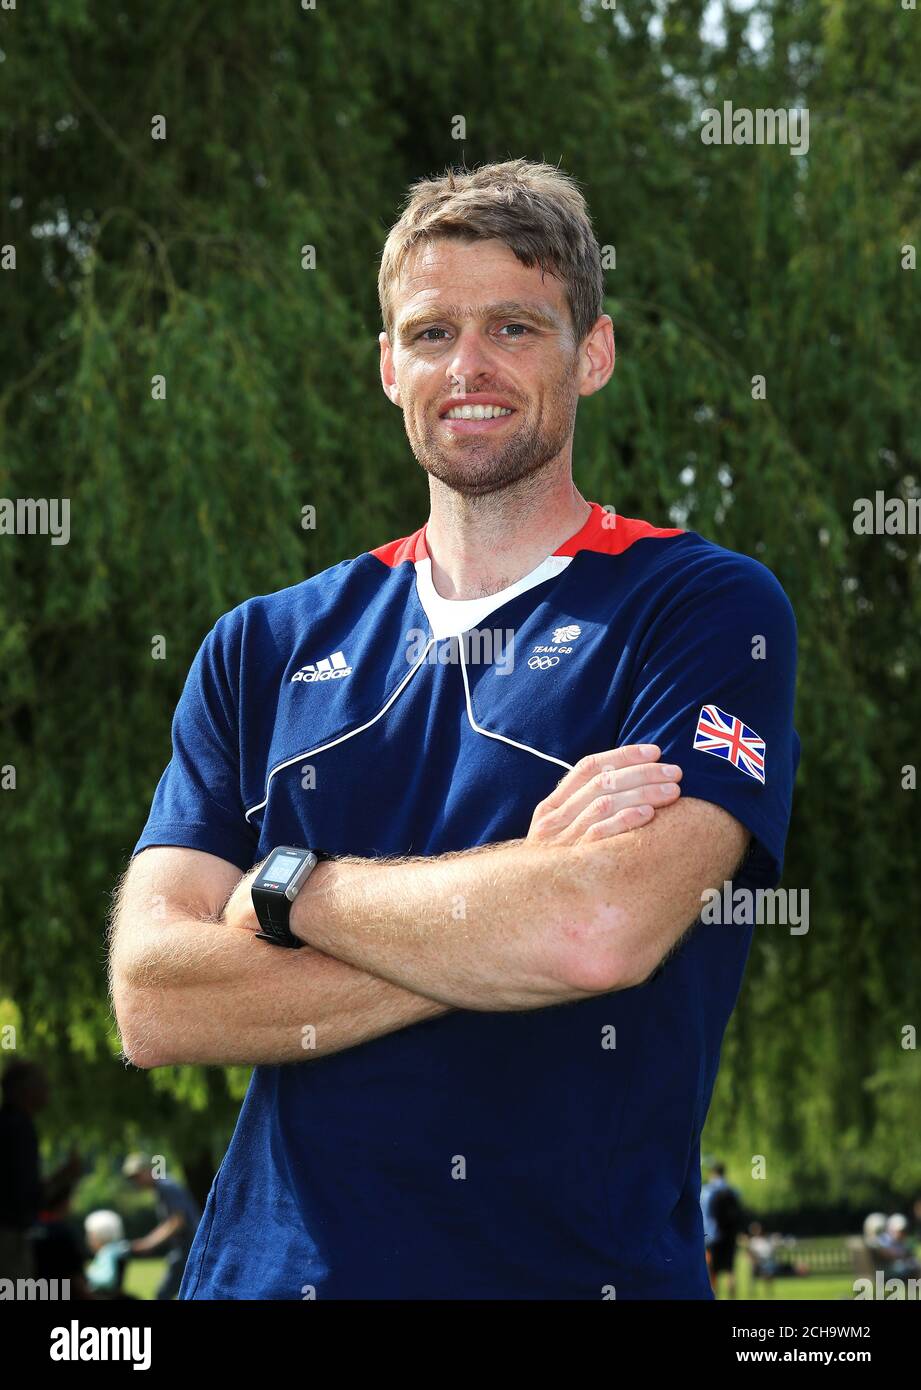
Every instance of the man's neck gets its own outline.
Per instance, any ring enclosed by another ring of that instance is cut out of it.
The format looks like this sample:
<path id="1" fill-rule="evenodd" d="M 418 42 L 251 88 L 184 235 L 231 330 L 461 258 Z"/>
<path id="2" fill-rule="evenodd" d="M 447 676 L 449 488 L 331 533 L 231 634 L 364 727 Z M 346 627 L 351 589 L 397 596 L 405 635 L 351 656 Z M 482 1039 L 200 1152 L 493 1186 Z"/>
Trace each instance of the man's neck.
<path id="1" fill-rule="evenodd" d="M 432 563 L 432 578 L 437 594 L 446 599 L 471 599 L 497 593 L 533 570 L 586 523 L 592 506 L 583 498 L 568 475 L 559 479 L 527 479 L 528 491 L 513 488 L 479 497 L 465 497 L 431 478 L 431 513 L 426 526 L 426 543 Z"/>

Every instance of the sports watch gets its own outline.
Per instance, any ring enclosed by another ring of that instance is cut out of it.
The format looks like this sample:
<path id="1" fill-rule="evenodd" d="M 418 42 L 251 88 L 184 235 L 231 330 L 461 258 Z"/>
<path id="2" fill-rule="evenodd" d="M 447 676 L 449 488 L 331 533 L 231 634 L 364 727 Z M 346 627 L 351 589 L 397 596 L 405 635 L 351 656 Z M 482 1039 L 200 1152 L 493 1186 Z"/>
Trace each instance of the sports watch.
<path id="1" fill-rule="evenodd" d="M 280 846 L 271 853 L 252 885 L 251 892 L 253 904 L 261 930 L 254 935 L 259 939 L 283 947 L 298 948 L 306 944 L 291 932 L 289 923 L 292 904 L 319 861 L 330 859 L 324 851 Z"/>

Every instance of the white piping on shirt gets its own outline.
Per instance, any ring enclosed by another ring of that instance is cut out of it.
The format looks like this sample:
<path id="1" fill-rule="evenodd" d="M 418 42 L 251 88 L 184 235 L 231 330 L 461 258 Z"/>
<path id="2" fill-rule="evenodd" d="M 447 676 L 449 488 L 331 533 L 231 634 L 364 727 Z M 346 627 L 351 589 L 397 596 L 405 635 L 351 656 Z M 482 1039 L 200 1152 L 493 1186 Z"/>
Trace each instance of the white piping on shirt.
<path id="1" fill-rule="evenodd" d="M 470 691 L 464 654 L 464 644 L 461 640 L 458 644 L 460 650 L 461 666 L 466 698 L 466 705 L 468 720 L 474 731 L 486 737 L 492 738 L 533 754 L 538 757 L 559 765 L 567 770 L 571 770 L 574 765 L 503 735 L 488 730 L 477 724 L 473 716 Z"/>
<path id="2" fill-rule="evenodd" d="M 262 801 L 245 811 L 246 820 L 267 805 L 271 781 L 281 771 L 304 759 L 325 751 L 367 730 L 385 714 L 424 662 L 434 642 L 438 640 L 433 634 L 418 661 L 376 714 L 364 724 L 326 743 L 300 753 L 276 765 L 270 772 L 266 781 L 265 795 Z M 474 732 L 507 744 L 557 765 L 569 771 L 575 765 L 506 736 L 490 731 L 477 723 L 473 715 L 470 690 L 463 641 L 459 640 L 458 645 L 468 721 Z"/>
<path id="3" fill-rule="evenodd" d="M 417 663 L 408 673 L 382 707 L 372 718 L 362 725 L 326 743 L 300 753 L 276 765 L 269 773 L 266 782 L 265 795 L 262 801 L 244 812 L 247 822 L 252 815 L 267 805 L 271 781 L 277 773 L 305 758 L 327 750 L 363 732 L 380 719 L 387 711 L 417 671 L 425 661 L 427 654 L 435 640 L 434 635 L 429 641 Z"/>

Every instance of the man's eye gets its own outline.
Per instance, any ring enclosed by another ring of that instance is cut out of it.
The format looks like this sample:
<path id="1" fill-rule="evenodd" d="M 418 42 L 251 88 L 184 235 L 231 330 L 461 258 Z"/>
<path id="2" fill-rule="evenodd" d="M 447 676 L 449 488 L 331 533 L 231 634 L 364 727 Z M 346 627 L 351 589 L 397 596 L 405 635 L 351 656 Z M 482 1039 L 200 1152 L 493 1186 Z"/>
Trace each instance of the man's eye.
<path id="1" fill-rule="evenodd" d="M 417 340 L 430 341 L 428 342 L 440 341 L 440 339 L 430 337 L 431 334 L 446 334 L 447 330 L 437 327 L 433 327 L 422 331 L 421 333 L 417 335 Z"/>
<path id="2" fill-rule="evenodd" d="M 507 330 L 517 330 L 510 334 L 516 338 L 524 335 L 531 331 L 527 326 L 519 323 L 511 323 L 503 326 L 499 331 L 501 333 Z"/>

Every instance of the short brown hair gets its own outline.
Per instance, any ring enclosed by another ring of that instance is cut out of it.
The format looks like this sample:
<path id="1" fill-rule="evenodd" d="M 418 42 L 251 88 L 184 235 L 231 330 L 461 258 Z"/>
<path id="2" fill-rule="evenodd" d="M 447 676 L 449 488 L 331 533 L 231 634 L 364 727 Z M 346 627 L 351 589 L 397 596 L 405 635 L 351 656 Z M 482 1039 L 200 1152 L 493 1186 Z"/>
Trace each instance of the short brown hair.
<path id="1" fill-rule="evenodd" d="M 412 184 L 401 215 L 390 231 L 383 250 L 377 284 L 384 329 L 393 334 L 393 292 L 412 249 L 422 239 L 443 236 L 470 240 L 500 239 L 526 268 L 537 265 L 563 282 L 578 342 L 582 342 L 602 312 L 604 279 L 599 250 L 584 197 L 574 180 L 554 166 L 520 159 L 482 166 L 474 171 L 448 170 L 441 178 L 423 179 Z"/>

